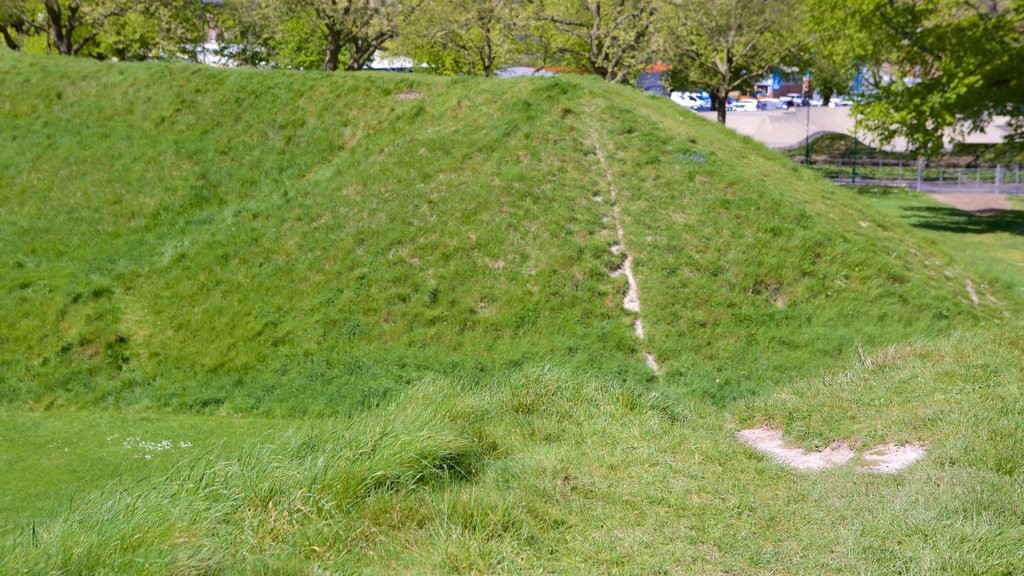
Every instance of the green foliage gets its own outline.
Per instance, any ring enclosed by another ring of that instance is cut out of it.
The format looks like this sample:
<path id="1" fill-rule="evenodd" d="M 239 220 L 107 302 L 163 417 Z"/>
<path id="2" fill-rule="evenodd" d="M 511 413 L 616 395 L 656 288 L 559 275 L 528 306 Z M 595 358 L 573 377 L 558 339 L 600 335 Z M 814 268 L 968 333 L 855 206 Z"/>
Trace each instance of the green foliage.
<path id="1" fill-rule="evenodd" d="M 862 188 L 862 197 L 876 207 L 923 234 L 940 248 L 951 255 L 958 264 L 968 267 L 979 275 L 975 280 L 980 287 L 982 297 L 987 298 L 983 293 L 989 289 L 1017 297 L 1024 296 L 1024 244 L 1021 237 L 1024 227 L 1024 212 L 1018 199 L 1013 205 L 1013 209 L 985 216 L 959 211 L 926 195 L 897 188 Z"/>
<path id="2" fill-rule="evenodd" d="M 882 349 L 823 377 L 797 382 L 726 415 L 695 405 L 671 409 L 663 398 L 606 381 L 547 370 L 480 382 L 433 380 L 414 386 L 388 404 L 349 422 L 321 421 L 270 434 L 237 453 L 189 458 L 169 475 L 138 483 L 117 483 L 40 524 L 0 535 L 0 571 L 127 574 L 236 573 L 591 573 L 614 569 L 625 572 L 702 574 L 715 573 L 1017 573 L 1024 567 L 1019 551 L 1024 539 L 1019 519 L 1024 514 L 1022 396 L 1019 380 L 1024 349 L 1019 325 L 985 335 L 968 333 L 915 345 Z M 864 473 L 860 459 L 838 469 L 821 473 L 791 472 L 741 444 L 732 435 L 738 427 L 767 423 L 784 426 L 790 440 L 811 448 L 845 439 L 861 450 L 882 442 L 928 442 L 926 458 L 894 477 Z"/>
<path id="3" fill-rule="evenodd" d="M 7 448 L 0 454 L 0 465 L 11 472 L 0 477 L 0 534 L 14 530 L 31 529 L 31 524 L 58 510 L 73 508 L 83 498 L 94 493 L 119 477 L 126 480 L 163 477 L 184 460 L 199 457 L 233 458 L 241 448 L 258 441 L 270 430 L 281 430 L 293 425 L 289 420 L 272 420 L 236 416 L 206 416 L 143 412 L 53 410 L 44 412 L 4 410 L 0 414 L 0 439 Z"/>
<path id="4" fill-rule="evenodd" d="M 888 235 L 886 219 L 866 230 L 856 222 L 875 219 L 816 177 L 800 172 L 777 155 L 681 113 L 674 105 L 576 78 L 488 83 L 385 75 L 329 81 L 325 76 L 149 66 L 110 66 L 8 57 L 1 61 L 5 101 L 0 173 L 4 180 L 3 236 L 0 369 L 6 404 L 151 405 L 201 412 L 343 413 L 360 409 L 429 374 L 497 374 L 515 367 L 549 362 L 637 381 L 648 378 L 628 316 L 621 309 L 622 283 L 607 276 L 618 265 L 607 203 L 592 201 L 608 184 L 593 154 L 593 137 L 601 139 L 622 197 L 619 209 L 636 261 L 649 343 L 663 367 L 660 388 L 691 391 L 726 402 L 797 374 L 808 374 L 851 352 L 855 340 L 881 345 L 998 316 L 1000 307 L 961 305 L 962 280 L 933 275 L 925 260 L 944 259 L 911 239 Z M 75 121 L 55 134 L 42 125 L 74 109 Z"/>
<path id="5" fill-rule="evenodd" d="M 5 49 L 19 51 L 23 48 L 24 37 L 34 31 L 32 25 L 31 16 L 28 0 L 0 0 L 0 37 L 3 41 L 0 45 Z"/>
<path id="6" fill-rule="evenodd" d="M 549 44 L 567 58 L 569 63 L 580 67 L 611 82 L 620 83 L 632 78 L 641 66 L 647 63 L 654 53 L 655 43 L 655 25 L 660 4 L 653 0 L 547 0 L 537 3 L 534 15 L 536 32 L 542 36 L 545 44 Z"/>
<path id="7" fill-rule="evenodd" d="M 269 2 L 252 2 L 248 0 L 226 0 L 220 7 L 217 18 L 223 55 L 243 65 L 308 70 L 322 69 L 324 63 L 325 51 L 324 31 L 311 10 L 294 9 L 286 11 L 284 4 Z"/>
<path id="8" fill-rule="evenodd" d="M 822 0 L 815 5 L 822 18 L 814 20 L 820 28 L 838 34 L 834 47 L 845 59 L 871 66 L 875 73 L 857 111 L 863 115 L 863 125 L 885 142 L 904 137 L 921 155 L 932 156 L 940 153 L 949 139 L 961 139 L 968 133 L 984 129 L 995 115 L 1007 116 L 1018 137 L 1024 130 L 1024 85 L 1019 69 L 1024 57 L 1024 2 L 1003 2 L 938 0 L 916 1 L 861 0 L 857 2 L 837 2 Z"/>
<path id="9" fill-rule="evenodd" d="M 393 47 L 398 52 L 412 57 L 415 61 L 427 64 L 431 71 L 442 74 L 462 74 L 492 76 L 500 67 L 516 63 L 522 55 L 522 43 L 519 38 L 524 29 L 525 10 L 519 3 L 502 0 L 435 0 L 421 5 L 415 17 L 409 20 Z"/>

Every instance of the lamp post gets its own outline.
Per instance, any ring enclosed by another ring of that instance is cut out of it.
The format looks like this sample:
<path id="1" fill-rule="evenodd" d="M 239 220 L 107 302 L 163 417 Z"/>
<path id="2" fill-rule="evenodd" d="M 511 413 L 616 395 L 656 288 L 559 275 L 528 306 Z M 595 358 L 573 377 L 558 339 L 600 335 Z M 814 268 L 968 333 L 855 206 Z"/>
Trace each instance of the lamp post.
<path id="1" fill-rule="evenodd" d="M 223 3 L 223 0 L 198 0 L 199 10 L 199 17 L 201 30 L 199 43 L 196 48 L 196 58 L 197 62 L 207 64 L 206 49 L 205 45 L 207 40 L 207 23 L 205 5 L 219 5 Z M 201 59 L 199 54 L 202 54 Z"/>
<path id="2" fill-rule="evenodd" d="M 851 184 L 856 184 L 857 158 L 857 147 L 858 143 L 857 132 L 857 120 L 855 117 L 854 122 L 853 145 L 852 155 L 853 157 L 853 164 L 851 174 Z M 862 90 L 862 70 L 859 64 L 857 64 L 852 93 L 859 94 Z"/>
<path id="3" fill-rule="evenodd" d="M 857 131 L 855 127 L 853 136 L 852 159 L 851 184 L 856 184 L 857 162 Z"/>
<path id="4" fill-rule="evenodd" d="M 810 166 L 810 148 L 809 137 L 810 133 L 809 129 L 810 113 L 811 107 L 808 95 L 810 84 L 810 73 L 808 72 L 805 76 L 803 81 L 802 100 L 801 104 L 806 108 L 805 135 L 805 165 Z"/>

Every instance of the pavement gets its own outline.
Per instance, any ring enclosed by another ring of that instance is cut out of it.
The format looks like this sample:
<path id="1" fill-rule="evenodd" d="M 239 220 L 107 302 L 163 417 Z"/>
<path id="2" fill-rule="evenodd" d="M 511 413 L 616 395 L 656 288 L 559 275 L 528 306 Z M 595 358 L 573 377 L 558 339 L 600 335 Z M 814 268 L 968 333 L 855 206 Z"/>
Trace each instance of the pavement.
<path id="1" fill-rule="evenodd" d="M 848 107 L 837 108 L 821 107 L 803 107 L 795 109 L 748 112 L 729 112 L 726 118 L 726 126 L 740 133 L 748 136 L 772 148 L 789 149 L 803 144 L 809 135 L 812 139 L 822 134 L 837 133 L 857 136 L 860 141 L 877 148 L 876 143 L 871 136 L 863 132 L 856 132 L 855 123 Z M 969 143 L 992 144 L 1001 143 L 1010 132 L 1006 125 L 1006 118 L 997 117 L 985 132 L 968 135 L 963 141 Z M 898 139 L 882 149 L 897 152 L 907 151 L 906 139 Z M 699 112 L 698 114 L 712 121 L 716 120 L 716 112 Z"/>
<path id="2" fill-rule="evenodd" d="M 954 207 L 960 210 L 982 216 L 990 215 L 1011 209 L 1011 204 L 1006 196 L 999 194 L 967 193 L 929 193 L 930 197 L 938 201 Z"/>

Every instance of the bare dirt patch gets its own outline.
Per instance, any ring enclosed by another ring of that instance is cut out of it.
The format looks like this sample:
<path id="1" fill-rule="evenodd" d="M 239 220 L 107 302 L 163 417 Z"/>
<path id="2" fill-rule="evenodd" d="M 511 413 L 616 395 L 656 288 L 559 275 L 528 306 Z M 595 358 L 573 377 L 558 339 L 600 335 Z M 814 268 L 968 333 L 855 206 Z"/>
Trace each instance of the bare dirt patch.
<path id="1" fill-rule="evenodd" d="M 657 375 L 660 369 L 660 368 L 654 357 L 652 353 L 648 352 L 644 352 L 645 360 L 649 368 Z"/>
<path id="2" fill-rule="evenodd" d="M 888 444 L 869 449 L 864 455 L 864 459 L 872 464 L 867 467 L 868 471 L 879 473 L 893 474 L 921 459 L 926 454 L 926 446 L 918 443 L 910 443 L 902 445 Z"/>
<path id="3" fill-rule="evenodd" d="M 769 456 L 778 463 L 801 470 L 810 470 L 817 471 L 841 466 L 852 460 L 857 454 L 846 442 L 834 442 L 824 449 L 816 452 L 809 452 L 800 448 L 787 445 L 784 440 L 782 430 L 767 427 L 739 431 L 736 436 L 744 443 Z M 862 455 L 869 465 L 864 468 L 867 472 L 893 474 L 920 460 L 925 455 L 927 444 L 912 442 L 904 445 L 886 444 L 869 449 Z"/>
<path id="4" fill-rule="evenodd" d="M 970 299 L 974 306 L 979 306 L 980 302 L 979 298 L 972 282 L 969 278 L 965 282 L 965 288 L 967 292 Z"/>
<path id="5" fill-rule="evenodd" d="M 1011 205 L 1007 197 L 996 194 L 968 193 L 928 193 L 931 198 L 954 207 L 960 210 L 980 216 L 987 216 L 1011 209 Z"/>
<path id="6" fill-rule="evenodd" d="M 638 314 L 640 313 L 640 306 L 638 286 L 633 272 L 632 261 L 632 257 L 627 255 L 621 268 L 612 273 L 611 277 L 615 278 L 621 275 L 626 277 L 628 286 L 627 293 L 624 297 L 623 302 L 623 308 L 631 312 Z M 617 245 L 612 248 L 613 253 L 618 254 L 623 251 L 621 245 Z"/>
<path id="7" fill-rule="evenodd" d="M 809 452 L 800 448 L 787 446 L 783 439 L 783 435 L 781 430 L 764 427 L 745 430 L 736 433 L 740 440 L 782 464 L 801 470 L 822 470 L 842 465 L 854 458 L 855 453 L 845 442 L 834 442 L 824 449 L 816 452 Z"/>

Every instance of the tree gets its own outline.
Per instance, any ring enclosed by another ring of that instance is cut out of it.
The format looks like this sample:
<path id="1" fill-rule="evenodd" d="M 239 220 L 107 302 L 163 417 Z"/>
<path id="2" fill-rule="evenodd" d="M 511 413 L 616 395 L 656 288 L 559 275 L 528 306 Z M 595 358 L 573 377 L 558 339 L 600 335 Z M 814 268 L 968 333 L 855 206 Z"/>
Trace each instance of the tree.
<path id="1" fill-rule="evenodd" d="M 40 43 L 45 35 L 47 50 L 55 49 L 61 55 L 84 55 L 100 59 L 139 60 L 156 57 L 193 56 L 195 47 L 202 37 L 198 16 L 199 0 L 149 0 L 142 2 L 131 0 L 0 0 L 0 34 L 10 49 L 19 50 L 26 48 L 22 40 L 38 36 Z"/>
<path id="2" fill-rule="evenodd" d="M 231 46 L 231 57 L 246 63 L 311 69 L 311 55 L 318 54 L 317 59 L 324 70 L 333 71 L 343 67 L 348 70 L 360 70 L 370 62 L 376 52 L 397 35 L 399 29 L 411 16 L 423 0 L 226 0 L 221 24 L 225 39 Z"/>
<path id="3" fill-rule="evenodd" d="M 31 17 L 27 0 L 0 0 L 0 35 L 8 49 L 19 52 L 22 48 L 20 39 L 32 30 Z"/>
<path id="4" fill-rule="evenodd" d="M 802 31 L 802 3 L 798 0 L 670 0 L 664 24 L 667 49 L 674 65 L 673 83 L 701 87 L 711 94 L 719 122 L 724 124 L 726 119 L 726 102 L 730 92 L 750 85 L 767 74 L 772 68 L 780 66 L 795 58 L 806 39 Z"/>
<path id="5" fill-rule="evenodd" d="M 658 3 L 653 0 L 541 0 L 538 20 L 548 24 L 549 32 L 562 52 L 580 61 L 591 72 L 611 82 L 624 82 L 637 67 L 648 62 L 654 51 L 654 30 Z"/>
<path id="6" fill-rule="evenodd" d="M 127 0 L 41 0 L 41 6 L 46 18 L 49 41 L 59 54 L 69 56 L 79 55 L 96 40 L 110 21 L 119 17 L 123 17 L 133 10 L 133 3 Z"/>
<path id="7" fill-rule="evenodd" d="M 795 69 L 806 72 L 810 74 L 810 90 L 821 96 L 822 105 L 827 106 L 833 97 L 837 95 L 848 95 L 853 87 L 857 73 L 858 65 L 832 50 L 832 45 L 827 38 L 817 35 L 810 37 L 809 50 L 804 57 L 797 58 L 793 62 Z"/>
<path id="8" fill-rule="evenodd" d="M 104 59 L 131 60 L 143 60 L 153 58 L 197 61 L 199 54 L 198 50 L 205 40 L 204 24 L 214 22 L 214 14 L 208 13 L 211 7 L 197 0 L 149 0 L 145 2 L 136 2 L 109 18 L 87 51 L 88 56 Z"/>
<path id="9" fill-rule="evenodd" d="M 345 55 L 345 69 L 351 71 L 363 69 L 383 45 L 396 36 L 400 22 L 411 15 L 419 3 L 411 0 L 286 0 L 291 9 L 311 14 L 324 34 L 324 70 L 335 71 L 340 67 L 341 55 Z"/>
<path id="10" fill-rule="evenodd" d="M 1020 72 L 1024 58 L 1024 0 L 999 1 L 991 0 L 812 0 L 815 10 L 823 15 L 818 27 L 846 32 L 835 45 L 849 61 L 859 62 L 868 68 L 867 89 L 855 107 L 860 124 L 885 144 L 904 137 L 912 148 L 927 157 L 940 153 L 949 137 L 960 138 L 969 133 L 985 129 L 996 115 L 1007 115 L 1015 140 L 1024 140 L 1024 75 Z M 870 39 L 863 38 L 866 30 L 872 31 Z"/>
<path id="11" fill-rule="evenodd" d="M 427 63 L 435 72 L 491 76 L 500 65 L 512 62 L 521 51 L 521 43 L 518 37 L 521 18 L 521 3 L 514 0 L 433 0 L 421 6 L 416 16 L 403 30 L 396 46 L 405 51 L 417 61 Z"/>

